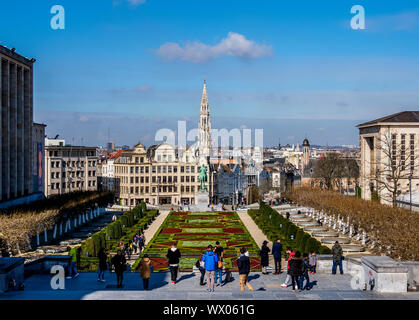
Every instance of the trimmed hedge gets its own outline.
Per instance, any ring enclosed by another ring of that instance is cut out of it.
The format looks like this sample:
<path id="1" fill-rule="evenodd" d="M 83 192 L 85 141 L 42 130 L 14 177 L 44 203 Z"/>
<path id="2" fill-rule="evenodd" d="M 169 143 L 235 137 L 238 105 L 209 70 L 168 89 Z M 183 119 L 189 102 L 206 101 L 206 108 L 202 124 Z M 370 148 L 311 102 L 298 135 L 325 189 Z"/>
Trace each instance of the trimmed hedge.
<path id="1" fill-rule="evenodd" d="M 256 210 L 248 210 L 248 213 L 254 221 L 272 243 L 279 238 L 283 246 L 283 252 L 285 253 L 287 247 L 292 247 L 294 251 L 298 250 L 302 253 L 307 253 L 314 252 L 322 254 L 330 254 L 331 250 L 326 246 L 321 245 L 321 243 L 290 221 L 269 206 L 262 202 L 260 204 L 260 208 Z"/>
<path id="2" fill-rule="evenodd" d="M 158 210 L 143 211 L 140 204 L 133 209 L 121 215 L 117 221 L 111 223 L 99 232 L 96 233 L 81 243 L 80 247 L 81 249 L 80 254 L 83 261 L 87 258 L 90 259 L 96 257 L 102 247 L 112 252 L 116 252 L 118 250 L 120 241 L 124 242 L 128 242 L 133 239 L 134 236 L 141 231 L 147 228 L 148 226 L 155 218 L 159 214 Z M 81 264 L 83 270 L 83 264 Z"/>

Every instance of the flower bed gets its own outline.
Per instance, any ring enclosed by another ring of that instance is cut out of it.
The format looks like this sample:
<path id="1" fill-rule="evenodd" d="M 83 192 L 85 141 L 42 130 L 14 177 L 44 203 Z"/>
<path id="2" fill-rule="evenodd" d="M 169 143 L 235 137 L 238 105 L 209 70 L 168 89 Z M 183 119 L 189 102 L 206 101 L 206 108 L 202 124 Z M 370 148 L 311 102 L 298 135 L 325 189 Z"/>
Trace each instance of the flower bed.
<path id="1" fill-rule="evenodd" d="M 167 251 L 170 247 L 172 243 L 176 243 L 181 252 L 182 256 L 180 263 L 180 271 L 185 272 L 191 272 L 195 263 L 204 252 L 209 244 L 215 246 L 215 242 L 219 241 L 224 250 L 224 263 L 226 271 L 237 271 L 236 259 L 239 255 L 239 251 L 241 247 L 246 247 L 249 252 L 251 260 L 251 271 L 260 271 L 259 248 L 245 227 L 236 213 L 226 212 L 172 212 L 166 219 L 154 237 L 150 242 L 140 257 L 133 266 L 132 270 L 136 271 L 138 264 L 141 260 L 143 254 L 148 254 L 153 263 L 155 272 L 167 272 L 168 265 L 166 257 Z"/>

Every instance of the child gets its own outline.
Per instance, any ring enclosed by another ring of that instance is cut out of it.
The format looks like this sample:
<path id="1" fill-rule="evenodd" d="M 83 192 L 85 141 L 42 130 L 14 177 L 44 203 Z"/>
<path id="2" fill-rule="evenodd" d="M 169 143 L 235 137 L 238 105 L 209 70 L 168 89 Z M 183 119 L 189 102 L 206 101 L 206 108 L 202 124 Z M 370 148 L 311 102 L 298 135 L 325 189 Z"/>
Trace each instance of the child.
<path id="1" fill-rule="evenodd" d="M 309 257 L 309 262 L 310 274 L 315 274 L 316 272 L 316 266 L 317 260 L 315 252 L 311 252 L 311 253 Z"/>
<path id="2" fill-rule="evenodd" d="M 281 287 L 286 288 L 288 287 L 288 284 L 291 280 L 291 275 L 289 273 L 289 262 L 291 259 L 295 254 L 291 247 L 288 247 L 286 252 L 287 270 L 287 274 L 285 282 L 282 285 L 281 283 Z"/>

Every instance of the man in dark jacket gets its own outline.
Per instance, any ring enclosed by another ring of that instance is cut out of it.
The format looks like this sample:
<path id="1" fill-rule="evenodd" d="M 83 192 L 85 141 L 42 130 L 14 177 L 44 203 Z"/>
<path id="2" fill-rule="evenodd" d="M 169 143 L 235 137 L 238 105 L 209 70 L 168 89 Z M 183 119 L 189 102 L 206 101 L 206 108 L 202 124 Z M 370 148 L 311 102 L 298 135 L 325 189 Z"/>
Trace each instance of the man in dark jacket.
<path id="1" fill-rule="evenodd" d="M 105 282 L 104 278 L 104 274 L 107 269 L 107 255 L 106 250 L 105 248 L 101 248 L 99 251 L 98 256 L 99 260 L 98 277 L 98 281 L 103 282 Z"/>
<path id="2" fill-rule="evenodd" d="M 275 273 L 273 274 L 277 275 L 281 273 L 281 267 L 282 249 L 282 245 L 280 242 L 282 241 L 279 239 L 277 239 L 272 248 L 272 254 L 274 258 L 275 269 Z"/>
<path id="3" fill-rule="evenodd" d="M 118 250 L 116 255 L 112 258 L 112 262 L 115 268 L 115 272 L 117 277 L 117 288 L 121 288 L 122 287 L 123 277 L 123 272 L 125 271 L 126 265 L 126 260 L 124 256 L 122 255 L 122 251 L 120 250 Z"/>
<path id="4" fill-rule="evenodd" d="M 303 278 L 301 277 L 304 272 L 304 263 L 302 259 L 301 254 L 298 250 L 293 257 L 292 255 L 290 262 L 289 260 L 289 273 L 291 277 L 293 290 L 295 290 L 295 284 L 297 281 L 297 286 L 299 291 L 301 291 L 302 283 Z"/>
<path id="5" fill-rule="evenodd" d="M 171 273 L 171 277 L 172 285 L 176 283 L 178 271 L 179 263 L 181 255 L 180 250 L 177 248 L 175 243 L 173 243 L 171 247 L 168 251 L 166 256 L 168 259 L 169 269 Z"/>
<path id="6" fill-rule="evenodd" d="M 267 274 L 267 270 L 266 270 L 269 264 L 269 254 L 270 250 L 267 245 L 269 243 L 265 240 L 263 243 L 259 254 L 261 258 L 262 273 L 265 274 Z"/>
<path id="7" fill-rule="evenodd" d="M 237 261 L 237 265 L 239 270 L 239 281 L 241 289 L 241 291 L 244 291 L 244 286 L 246 285 L 249 290 L 253 292 L 253 287 L 249 284 L 248 280 L 248 276 L 250 272 L 250 258 L 245 254 L 246 252 L 246 248 L 242 247 L 240 250 L 241 255 Z"/>
<path id="8" fill-rule="evenodd" d="M 332 248 L 333 261 L 332 272 L 333 276 L 334 274 L 335 276 L 336 272 L 337 265 L 339 265 L 340 274 L 342 275 L 343 274 L 342 259 L 343 252 L 341 247 L 338 241 L 337 240 Z"/>

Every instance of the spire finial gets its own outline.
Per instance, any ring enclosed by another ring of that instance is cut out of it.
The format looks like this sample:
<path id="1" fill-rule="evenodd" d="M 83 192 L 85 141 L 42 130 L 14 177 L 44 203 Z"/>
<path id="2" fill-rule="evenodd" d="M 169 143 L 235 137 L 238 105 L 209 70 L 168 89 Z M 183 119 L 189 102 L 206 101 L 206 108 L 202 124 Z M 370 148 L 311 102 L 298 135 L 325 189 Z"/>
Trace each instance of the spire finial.
<path id="1" fill-rule="evenodd" d="M 206 84 L 206 78 L 204 78 L 204 84 Z"/>

